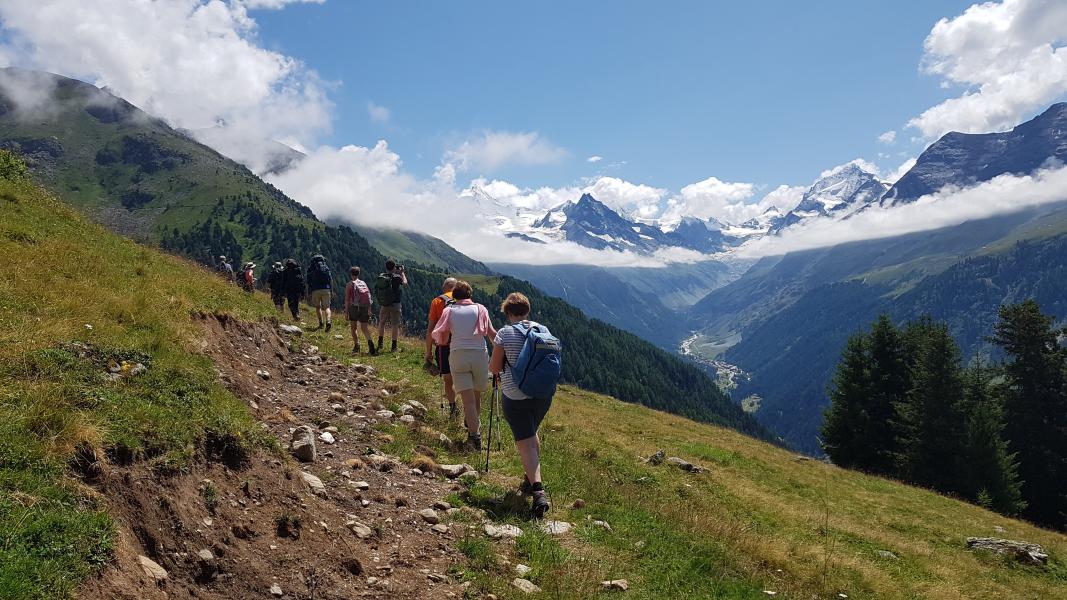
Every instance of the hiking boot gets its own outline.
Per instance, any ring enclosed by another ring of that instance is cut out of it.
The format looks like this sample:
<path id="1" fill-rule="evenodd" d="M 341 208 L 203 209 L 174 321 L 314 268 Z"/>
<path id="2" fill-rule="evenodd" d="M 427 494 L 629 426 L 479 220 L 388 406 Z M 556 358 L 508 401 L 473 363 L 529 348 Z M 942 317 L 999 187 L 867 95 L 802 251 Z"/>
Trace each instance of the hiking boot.
<path id="1" fill-rule="evenodd" d="M 317 327 L 314 328 L 313 331 L 317 331 L 323 328 L 324 326 L 324 324 L 320 321 Z"/>
<path id="2" fill-rule="evenodd" d="M 471 448 L 474 451 L 482 451 L 482 442 L 480 434 L 469 434 L 467 442 L 467 446 Z"/>
<path id="3" fill-rule="evenodd" d="M 450 403 L 448 413 L 449 418 L 455 418 L 459 413 L 458 406 L 454 403 Z"/>
<path id="4" fill-rule="evenodd" d="M 368 344 L 369 352 L 371 356 L 376 356 L 377 354 L 377 350 L 374 345 L 372 341 L 368 339 Z"/>
<path id="5" fill-rule="evenodd" d="M 521 483 L 518 492 L 524 497 L 532 495 L 533 493 L 532 485 L 526 477 L 524 476 L 522 483 Z"/>
<path id="6" fill-rule="evenodd" d="M 353 346 L 352 350 L 352 354 L 359 354 L 361 349 L 360 350 L 360 345 L 357 341 Z"/>
<path id="7" fill-rule="evenodd" d="M 325 332 L 329 333 L 332 327 L 332 323 L 331 321 L 327 321 L 325 325 Z"/>
<path id="8" fill-rule="evenodd" d="M 395 353 L 396 352 L 398 347 L 398 343 L 397 340 L 392 340 L 391 347 L 391 352 Z"/>
<path id="9" fill-rule="evenodd" d="M 384 347 L 383 339 L 384 338 L 380 337 L 377 340 L 377 347 L 378 351 L 381 351 Z"/>
<path id="10" fill-rule="evenodd" d="M 533 491 L 533 496 L 532 511 L 535 518 L 542 519 L 549 510 L 550 506 L 547 494 L 543 489 L 539 490 Z"/>

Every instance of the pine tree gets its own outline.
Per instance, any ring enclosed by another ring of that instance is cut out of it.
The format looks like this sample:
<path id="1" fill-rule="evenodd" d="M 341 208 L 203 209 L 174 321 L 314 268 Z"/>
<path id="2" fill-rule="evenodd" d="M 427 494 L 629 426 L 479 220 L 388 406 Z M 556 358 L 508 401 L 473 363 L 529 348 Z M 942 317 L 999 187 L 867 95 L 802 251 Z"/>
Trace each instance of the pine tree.
<path id="1" fill-rule="evenodd" d="M 1001 307 L 993 341 L 1002 347 L 1009 358 L 1004 367 L 1007 383 L 1004 402 L 1008 448 L 1018 456 L 1022 495 L 1028 506 L 1023 515 L 1040 523 L 1062 528 L 1067 524 L 1067 426 L 1067 383 L 1065 379 L 1065 352 L 1057 344 L 1057 332 L 1052 329 L 1052 319 L 1043 314 L 1035 301 L 1029 300 L 1019 304 Z"/>
<path id="2" fill-rule="evenodd" d="M 827 409 L 822 429 L 822 447 L 833 462 L 841 467 L 867 470 L 876 462 L 878 449 L 870 444 L 866 434 L 869 427 L 869 419 L 864 410 L 864 405 L 871 393 L 870 360 L 867 337 L 861 332 L 851 337 L 847 343 L 833 377 L 830 392 L 831 406 Z"/>
<path id="3" fill-rule="evenodd" d="M 899 459 L 900 476 L 909 481 L 948 493 L 960 492 L 962 459 L 965 451 L 965 435 L 962 408 L 963 399 L 959 349 L 944 324 L 934 324 L 924 327 L 925 335 L 918 341 L 919 345 L 912 372 L 912 386 L 905 401 L 898 408 L 901 429 Z"/>
<path id="4" fill-rule="evenodd" d="M 894 473 L 898 433 L 896 423 L 897 405 L 904 400 L 910 386 L 910 376 L 903 336 L 886 314 L 882 314 L 873 325 L 869 337 L 871 392 L 865 401 L 865 411 L 870 422 L 866 433 L 867 441 L 876 452 L 869 470 L 887 475 Z"/>
<path id="5" fill-rule="evenodd" d="M 987 368 L 982 360 L 977 360 L 965 373 L 965 402 L 967 417 L 966 451 L 964 465 L 965 479 L 963 493 L 972 500 L 1003 514 L 1012 515 L 1019 513 L 1026 507 L 1021 495 L 1016 456 L 1009 451 L 1003 436 L 1004 424 L 1000 399 L 992 392 Z"/>

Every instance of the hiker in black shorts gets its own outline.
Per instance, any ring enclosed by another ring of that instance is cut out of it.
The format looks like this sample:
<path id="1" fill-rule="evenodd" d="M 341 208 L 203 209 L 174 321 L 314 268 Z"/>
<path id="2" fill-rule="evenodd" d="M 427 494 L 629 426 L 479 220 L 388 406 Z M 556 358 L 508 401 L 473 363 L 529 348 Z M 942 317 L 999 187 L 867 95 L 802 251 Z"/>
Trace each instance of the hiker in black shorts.
<path id="1" fill-rule="evenodd" d="M 284 269 L 281 262 L 274 262 L 270 272 L 267 277 L 267 283 L 271 296 L 273 302 L 280 313 L 283 309 L 285 300 L 284 283 Z"/>
<path id="2" fill-rule="evenodd" d="M 282 277 L 282 290 L 288 302 L 290 311 L 294 320 L 299 321 L 299 303 L 302 296 L 304 295 L 305 285 L 304 277 L 300 266 L 294 259 L 290 258 L 285 261 Z"/>
<path id="3" fill-rule="evenodd" d="M 449 416 L 452 417 L 458 414 L 452 376 L 450 371 L 449 356 L 450 349 L 448 345 L 435 345 L 431 334 L 446 308 L 454 303 L 452 294 L 457 282 L 456 278 L 448 277 L 442 285 L 442 293 L 432 301 L 429 312 L 426 340 L 426 346 L 425 367 L 437 372 L 442 378 L 445 396 L 449 405 Z"/>

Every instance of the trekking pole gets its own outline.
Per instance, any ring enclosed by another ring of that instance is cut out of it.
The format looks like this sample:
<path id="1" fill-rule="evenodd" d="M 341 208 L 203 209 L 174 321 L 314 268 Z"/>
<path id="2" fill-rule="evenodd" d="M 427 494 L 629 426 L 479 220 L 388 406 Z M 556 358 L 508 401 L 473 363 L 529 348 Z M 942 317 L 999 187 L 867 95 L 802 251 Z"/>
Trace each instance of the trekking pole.
<path id="1" fill-rule="evenodd" d="M 500 411 L 502 411 L 502 391 L 497 382 L 494 376 L 494 404 L 499 404 Z M 501 451 L 501 438 L 499 422 L 500 414 L 498 411 L 496 417 L 497 441 L 497 448 L 498 452 Z"/>
<path id="2" fill-rule="evenodd" d="M 486 451 L 485 472 L 489 473 L 489 464 L 493 430 L 493 422 L 495 414 L 495 394 L 498 387 L 497 377 L 494 374 L 493 379 L 493 392 L 491 396 L 490 410 L 490 414 L 488 422 L 488 436 L 486 446 Z"/>

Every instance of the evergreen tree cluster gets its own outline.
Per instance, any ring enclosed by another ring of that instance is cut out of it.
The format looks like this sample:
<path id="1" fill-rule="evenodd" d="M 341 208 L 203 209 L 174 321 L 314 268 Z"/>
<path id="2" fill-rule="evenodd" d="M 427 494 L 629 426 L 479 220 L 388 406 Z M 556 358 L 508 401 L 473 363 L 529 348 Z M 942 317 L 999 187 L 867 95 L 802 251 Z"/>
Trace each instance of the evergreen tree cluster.
<path id="1" fill-rule="evenodd" d="M 992 340 L 1003 352 L 1006 360 L 995 366 L 979 358 L 963 367 L 960 350 L 947 325 L 925 317 L 898 327 L 884 314 L 868 330 L 853 335 L 845 346 L 830 385 L 830 403 L 822 428 L 822 448 L 836 465 L 896 478 L 973 501 L 1004 514 L 1022 515 L 1038 523 L 1057 528 L 1067 527 L 1067 353 L 1059 343 L 1062 332 L 1053 328 L 1053 319 L 1043 314 L 1035 301 L 1029 300 L 1016 305 L 1002 306 Z"/>

